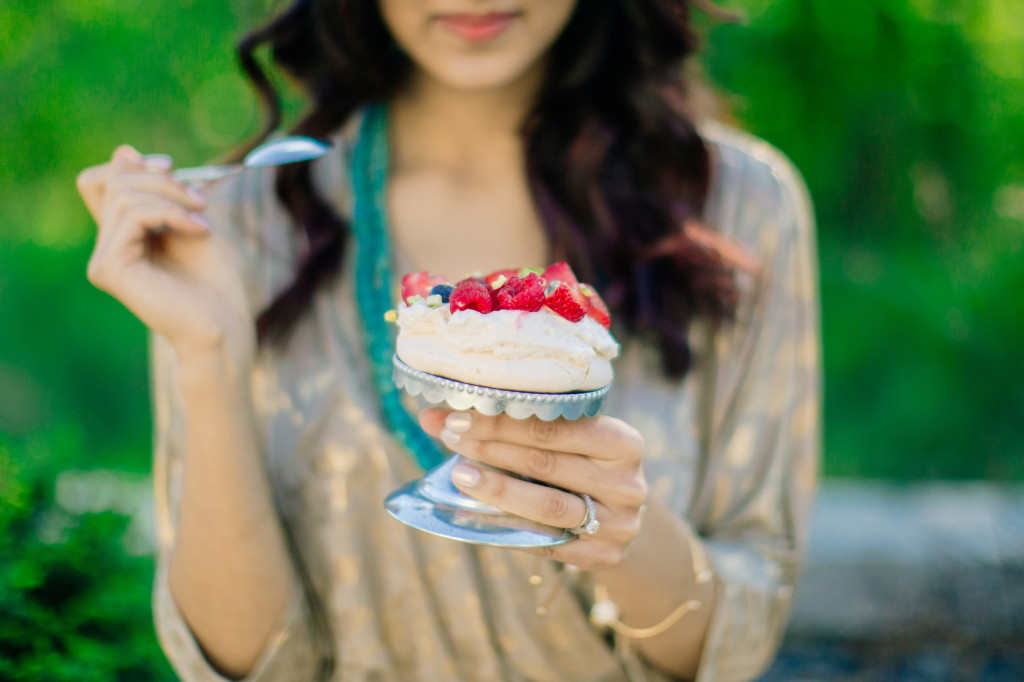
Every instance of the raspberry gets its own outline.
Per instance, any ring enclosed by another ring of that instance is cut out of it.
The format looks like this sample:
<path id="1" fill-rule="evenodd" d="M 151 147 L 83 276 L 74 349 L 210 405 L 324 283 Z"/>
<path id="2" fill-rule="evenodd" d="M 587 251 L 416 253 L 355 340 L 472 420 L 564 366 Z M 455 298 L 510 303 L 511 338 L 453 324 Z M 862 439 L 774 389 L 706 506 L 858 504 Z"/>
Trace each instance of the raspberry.
<path id="1" fill-rule="evenodd" d="M 545 282 L 538 275 L 531 273 L 525 277 L 512 276 L 497 292 L 498 308 L 506 310 L 518 310 L 534 312 L 540 310 L 545 301 Z"/>
<path id="2" fill-rule="evenodd" d="M 577 286 L 579 283 L 576 277 L 566 262 L 562 261 L 551 265 L 543 272 L 542 276 L 548 283 L 555 280 L 572 284 Z"/>
<path id="3" fill-rule="evenodd" d="M 448 282 L 447 278 L 440 275 L 431 277 L 427 271 L 406 274 L 403 278 L 401 285 L 401 294 L 402 300 L 408 304 L 411 297 L 415 296 L 419 296 L 425 299 L 429 295 L 431 290 L 434 286 Z"/>
<path id="4" fill-rule="evenodd" d="M 485 283 L 489 286 L 493 286 L 494 282 L 503 276 L 506 281 L 518 275 L 518 271 L 511 269 L 504 269 L 495 271 L 487 275 L 484 279 Z"/>
<path id="5" fill-rule="evenodd" d="M 475 279 L 465 279 L 456 285 L 450 296 L 449 309 L 453 313 L 463 310 L 475 310 L 484 314 L 491 312 L 493 308 L 490 289 L 482 282 Z"/>
<path id="6" fill-rule="evenodd" d="M 586 315 L 589 307 L 589 300 L 581 292 L 577 285 L 559 281 L 549 283 L 548 292 L 545 303 L 549 308 L 564 318 L 572 322 L 578 322 Z"/>
<path id="7" fill-rule="evenodd" d="M 594 288 L 586 284 L 580 284 L 581 293 L 589 300 L 589 307 L 587 314 L 600 324 L 606 328 L 610 328 L 610 315 L 606 305 Z"/>

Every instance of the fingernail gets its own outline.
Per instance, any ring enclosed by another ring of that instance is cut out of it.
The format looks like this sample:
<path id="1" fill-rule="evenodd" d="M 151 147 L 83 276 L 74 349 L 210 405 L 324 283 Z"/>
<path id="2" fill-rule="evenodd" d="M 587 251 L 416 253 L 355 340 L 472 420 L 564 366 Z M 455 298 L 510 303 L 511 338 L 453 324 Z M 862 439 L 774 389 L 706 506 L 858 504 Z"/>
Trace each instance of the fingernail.
<path id="1" fill-rule="evenodd" d="M 213 228 L 207 218 L 201 213 L 192 213 L 191 216 L 192 220 L 208 231 L 209 231 Z"/>
<path id="2" fill-rule="evenodd" d="M 454 432 L 465 432 L 469 430 L 472 425 L 472 416 L 466 412 L 452 412 L 447 416 L 445 423 L 446 428 Z"/>
<path id="3" fill-rule="evenodd" d="M 198 190 L 192 187 L 186 187 L 186 194 L 195 202 L 204 206 L 207 204 L 207 200 L 205 196 Z"/>
<path id="4" fill-rule="evenodd" d="M 481 476 L 480 472 L 476 469 L 463 464 L 459 464 L 452 469 L 451 477 L 453 482 L 464 487 L 474 487 L 479 483 Z"/>
<path id="5" fill-rule="evenodd" d="M 445 427 L 440 433 L 440 437 L 442 441 L 451 448 L 455 448 L 461 440 L 460 436 Z"/>
<path id="6" fill-rule="evenodd" d="M 169 156 L 165 154 L 151 154 L 145 156 L 142 161 L 144 166 L 148 169 L 159 171 L 165 171 L 170 169 L 173 165 L 173 159 Z"/>

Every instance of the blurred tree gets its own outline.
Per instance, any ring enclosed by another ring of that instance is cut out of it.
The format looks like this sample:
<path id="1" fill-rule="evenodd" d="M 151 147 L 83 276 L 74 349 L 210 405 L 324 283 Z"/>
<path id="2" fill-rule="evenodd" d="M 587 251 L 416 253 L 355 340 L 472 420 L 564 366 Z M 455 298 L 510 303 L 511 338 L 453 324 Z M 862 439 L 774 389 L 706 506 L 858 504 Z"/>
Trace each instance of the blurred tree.
<path id="1" fill-rule="evenodd" d="M 1015 0 L 954 1 L 932 0 L 746 0 L 735 3 L 747 12 L 747 25 L 718 27 L 711 36 L 706 60 L 712 79 L 733 94 L 733 112 L 746 127 L 782 148 L 803 172 L 815 198 L 820 224 L 827 380 L 826 427 L 826 471 L 833 474 L 908 478 L 1024 478 L 1024 449 L 1019 426 L 1024 420 L 1024 378 L 1011 359 L 1024 336 L 1024 270 L 1019 269 L 1024 197 L 1024 6 Z"/>
<path id="2" fill-rule="evenodd" d="M 1024 477 L 1018 422 L 1024 413 L 1024 393 L 1010 360 L 1024 337 L 1022 306 L 1021 223 L 1024 218 L 1024 11 L 1018 0 L 736 0 L 749 16 L 746 26 L 721 26 L 710 32 L 706 70 L 732 96 L 733 110 L 743 125 L 782 148 L 805 173 L 819 208 L 828 386 L 828 473 L 893 477 Z M 6 93 L 0 100 L 0 123 L 6 133 L 0 170 L 0 202 L 6 213 L 0 244 L 0 429 L 31 443 L 61 437 L 79 443 L 91 466 L 115 466 L 138 472 L 148 468 L 148 418 L 143 330 L 118 304 L 88 286 L 82 276 L 94 230 L 72 186 L 78 169 L 106 158 L 115 145 L 128 140 L 144 151 L 165 150 L 186 164 L 217 156 L 258 129 L 259 113 L 245 83 L 236 73 L 232 44 L 271 2 L 186 2 L 124 5 L 103 0 L 8 0 L 0 5 L 0 65 Z"/>

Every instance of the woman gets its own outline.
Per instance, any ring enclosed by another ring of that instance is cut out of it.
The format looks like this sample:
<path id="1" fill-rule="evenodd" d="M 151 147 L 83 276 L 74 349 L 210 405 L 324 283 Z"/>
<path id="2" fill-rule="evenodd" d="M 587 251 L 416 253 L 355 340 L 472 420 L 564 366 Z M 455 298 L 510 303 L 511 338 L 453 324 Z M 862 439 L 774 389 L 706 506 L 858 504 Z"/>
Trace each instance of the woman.
<path id="1" fill-rule="evenodd" d="M 169 159 L 121 146 L 109 162 L 82 172 L 79 187 L 100 228 L 88 278 L 123 302 L 152 329 L 161 551 L 154 599 L 159 633 L 173 664 L 186 680 L 739 680 L 754 677 L 770 662 L 784 629 L 815 475 L 818 445 L 819 377 L 813 225 L 802 182 L 778 152 L 693 113 L 679 67 L 695 45 L 684 0 L 300 0 L 242 44 L 243 63 L 265 99 L 272 131 L 280 122 L 278 103 L 252 52 L 261 44 L 308 91 L 312 107 L 294 132 L 332 139 L 336 150 L 317 162 L 245 174 L 200 193 L 171 180 Z M 555 424 L 427 409 L 418 416 L 424 430 L 468 456 L 564 489 L 527 483 L 472 465 L 452 477 L 463 492 L 524 516 L 569 529 L 586 517 L 585 493 L 595 501 L 599 532 L 545 552 L 473 547 L 412 531 L 387 517 L 380 503 L 389 491 L 420 473 L 381 412 L 380 358 L 365 350 L 378 327 L 358 312 L 359 200 L 385 217 L 394 255 L 391 272 L 426 270 L 452 275 L 565 259 L 608 297 L 623 351 L 605 416 Z M 363 144 L 389 147 L 379 201 L 352 190 L 375 170 L 352 161 Z M 373 140 L 371 119 L 387 127 Z"/>

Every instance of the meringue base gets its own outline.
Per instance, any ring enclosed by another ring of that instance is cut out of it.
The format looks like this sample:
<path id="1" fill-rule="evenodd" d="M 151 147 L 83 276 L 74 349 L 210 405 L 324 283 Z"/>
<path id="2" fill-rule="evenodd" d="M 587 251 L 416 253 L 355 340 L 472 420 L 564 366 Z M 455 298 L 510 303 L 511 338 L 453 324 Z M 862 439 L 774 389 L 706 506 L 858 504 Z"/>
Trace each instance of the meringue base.
<path id="1" fill-rule="evenodd" d="M 611 362 L 602 356 L 594 357 L 587 368 L 565 360 L 548 357 L 499 358 L 492 353 L 456 351 L 441 338 L 422 335 L 405 339 L 399 334 L 396 350 L 398 357 L 409 366 L 427 373 L 470 384 L 508 390 L 542 393 L 565 393 L 597 390 L 609 384 L 613 377 Z"/>

